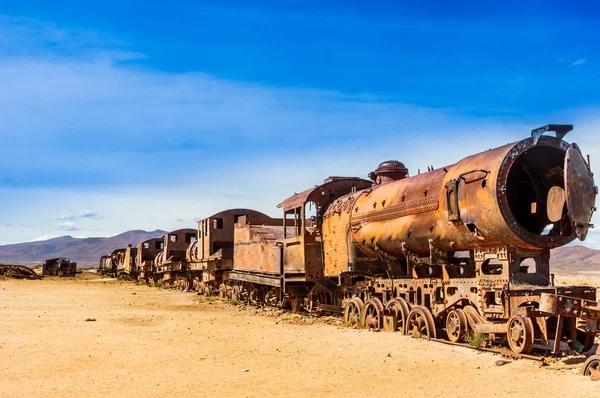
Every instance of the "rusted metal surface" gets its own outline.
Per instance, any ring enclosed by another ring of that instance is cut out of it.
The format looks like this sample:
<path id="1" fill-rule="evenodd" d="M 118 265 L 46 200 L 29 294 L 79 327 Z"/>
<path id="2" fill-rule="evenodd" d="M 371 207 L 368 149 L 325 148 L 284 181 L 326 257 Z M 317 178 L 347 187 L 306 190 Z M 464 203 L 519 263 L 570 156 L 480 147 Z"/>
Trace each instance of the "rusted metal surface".
<path id="1" fill-rule="evenodd" d="M 42 275 L 55 276 L 75 276 L 77 269 L 77 263 L 72 261 L 68 258 L 53 258 L 45 261 L 42 267 Z"/>
<path id="2" fill-rule="evenodd" d="M 186 252 L 187 248 L 196 238 L 197 231 L 193 229 L 178 229 L 180 230 L 171 231 L 163 237 L 164 247 L 162 251 L 155 258 L 155 273 L 163 273 L 173 271 L 185 271 L 186 257 Z"/>
<path id="3" fill-rule="evenodd" d="M 148 282 L 153 279 L 154 269 L 154 261 L 157 254 L 162 252 L 164 248 L 164 238 L 154 238 L 139 243 L 137 246 L 137 253 L 135 259 L 135 263 L 138 280 Z"/>
<path id="4" fill-rule="evenodd" d="M 18 279 L 41 279 L 43 276 L 38 275 L 34 270 L 26 266 L 21 265 L 0 264 L 0 276 Z"/>

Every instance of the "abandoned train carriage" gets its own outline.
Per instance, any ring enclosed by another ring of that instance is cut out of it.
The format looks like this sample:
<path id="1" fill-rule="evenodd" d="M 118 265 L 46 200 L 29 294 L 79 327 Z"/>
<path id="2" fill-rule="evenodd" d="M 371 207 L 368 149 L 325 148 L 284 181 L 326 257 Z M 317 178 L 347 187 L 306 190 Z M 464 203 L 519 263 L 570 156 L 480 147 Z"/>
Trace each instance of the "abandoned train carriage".
<path id="1" fill-rule="evenodd" d="M 110 255 L 104 255 L 100 257 L 99 263 L 98 272 L 103 275 L 108 274 L 112 267 L 110 259 Z"/>
<path id="2" fill-rule="evenodd" d="M 281 225 L 282 220 L 273 219 L 267 215 L 251 209 L 230 209 L 213 215 L 198 222 L 197 239 L 188 246 L 186 256 L 188 265 L 187 277 L 192 289 L 205 294 L 211 294 L 218 290 L 222 297 L 227 296 L 227 284 L 225 284 L 229 277 L 229 271 L 233 270 L 234 246 L 234 226 L 243 216 L 247 223 L 259 225 Z"/>
<path id="3" fill-rule="evenodd" d="M 189 288 L 186 274 L 187 268 L 187 263 L 186 254 L 188 246 L 196 240 L 197 231 L 193 229 L 179 229 L 168 233 L 163 238 L 164 246 L 162 251 L 157 254 L 154 261 L 155 269 L 155 273 L 154 278 L 166 285 L 181 288 Z"/>
<path id="4" fill-rule="evenodd" d="M 42 266 L 42 275 L 46 276 L 75 276 L 77 269 L 77 262 L 73 262 L 68 258 L 53 258 L 45 261 Z"/>
<path id="5" fill-rule="evenodd" d="M 135 260 L 135 263 L 137 275 L 137 280 L 148 283 L 153 279 L 154 271 L 154 262 L 155 258 L 164 248 L 164 238 L 153 238 L 139 243 L 137 247 L 137 252 Z"/>
<path id="6" fill-rule="evenodd" d="M 281 203 L 278 207 L 283 210 L 283 220 L 269 225 L 252 225 L 247 218 L 241 218 L 236 225 L 235 233 L 233 270 L 229 273 L 230 285 L 235 296 L 240 299 L 272 304 L 276 302 L 297 310 L 301 309 L 315 282 L 322 278 L 323 262 L 323 244 L 319 230 L 318 214 L 332 200 L 357 188 L 361 189 L 370 186 L 370 182 L 359 178 L 329 177 L 323 184 L 297 194 Z"/>

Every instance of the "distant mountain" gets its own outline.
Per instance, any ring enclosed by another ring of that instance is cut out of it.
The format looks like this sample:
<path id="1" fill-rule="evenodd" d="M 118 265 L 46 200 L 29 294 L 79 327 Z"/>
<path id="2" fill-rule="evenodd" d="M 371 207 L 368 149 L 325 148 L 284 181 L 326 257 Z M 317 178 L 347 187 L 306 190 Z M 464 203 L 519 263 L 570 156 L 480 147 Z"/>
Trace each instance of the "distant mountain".
<path id="1" fill-rule="evenodd" d="M 71 236 L 64 236 L 41 241 L 29 242 L 0 246 L 0 263 L 24 263 L 34 265 L 55 257 L 66 257 L 83 265 L 94 265 L 98 263 L 100 256 L 107 254 L 113 250 L 118 248 L 127 247 L 129 244 L 136 245 L 140 242 L 153 238 L 162 237 L 167 231 L 157 230 L 149 232 L 140 230 L 131 230 L 109 238 L 74 238 Z"/>
<path id="2" fill-rule="evenodd" d="M 600 250 L 596 250 L 581 246 L 566 246 L 551 250 L 550 262 L 551 266 L 551 272 L 555 270 L 565 272 L 588 271 L 600 271 Z"/>

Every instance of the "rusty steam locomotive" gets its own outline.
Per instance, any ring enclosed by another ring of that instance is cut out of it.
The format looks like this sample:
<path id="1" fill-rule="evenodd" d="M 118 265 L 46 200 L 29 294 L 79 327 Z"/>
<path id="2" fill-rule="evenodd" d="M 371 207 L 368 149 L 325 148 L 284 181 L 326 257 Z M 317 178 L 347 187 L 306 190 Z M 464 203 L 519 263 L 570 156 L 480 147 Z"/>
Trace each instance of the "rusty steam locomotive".
<path id="1" fill-rule="evenodd" d="M 506 342 L 515 353 L 526 354 L 538 343 L 558 354 L 562 341 L 580 347 L 579 351 L 589 351 L 599 330 L 600 310 L 593 287 L 555 286 L 549 269 L 550 250 L 586 236 L 593 213 L 597 191 L 589 165 L 576 144 L 569 144 L 562 139 L 573 127 L 569 125 L 550 125 L 534 130 L 529 138 L 464 158 L 457 163 L 411 176 L 400 161 L 384 162 L 366 179 L 341 177 L 328 177 L 322 184 L 288 198 L 279 205 L 284 217 L 276 219 L 249 209 L 231 209 L 199 221 L 197 229 L 171 231 L 164 238 L 140 243 L 137 248 L 118 249 L 101 260 L 101 269 L 113 275 L 127 275 L 135 279 L 160 282 L 177 287 L 264 305 L 282 306 L 318 313 L 340 313 L 347 324 L 376 329 L 384 327 L 428 338 L 446 337 L 453 342 L 459 342 L 469 333 L 485 334 L 490 340 Z"/>

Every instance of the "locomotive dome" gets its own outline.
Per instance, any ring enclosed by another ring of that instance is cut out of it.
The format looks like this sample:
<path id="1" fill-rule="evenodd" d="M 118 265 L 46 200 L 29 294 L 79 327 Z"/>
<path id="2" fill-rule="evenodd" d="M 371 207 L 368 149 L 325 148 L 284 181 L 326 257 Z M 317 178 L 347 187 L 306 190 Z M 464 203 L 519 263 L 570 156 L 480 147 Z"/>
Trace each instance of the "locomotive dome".
<path id="1" fill-rule="evenodd" d="M 385 184 L 385 183 L 403 179 L 408 176 L 408 170 L 403 163 L 396 160 L 390 160 L 380 163 L 374 172 L 369 173 L 368 177 L 377 184 Z"/>

